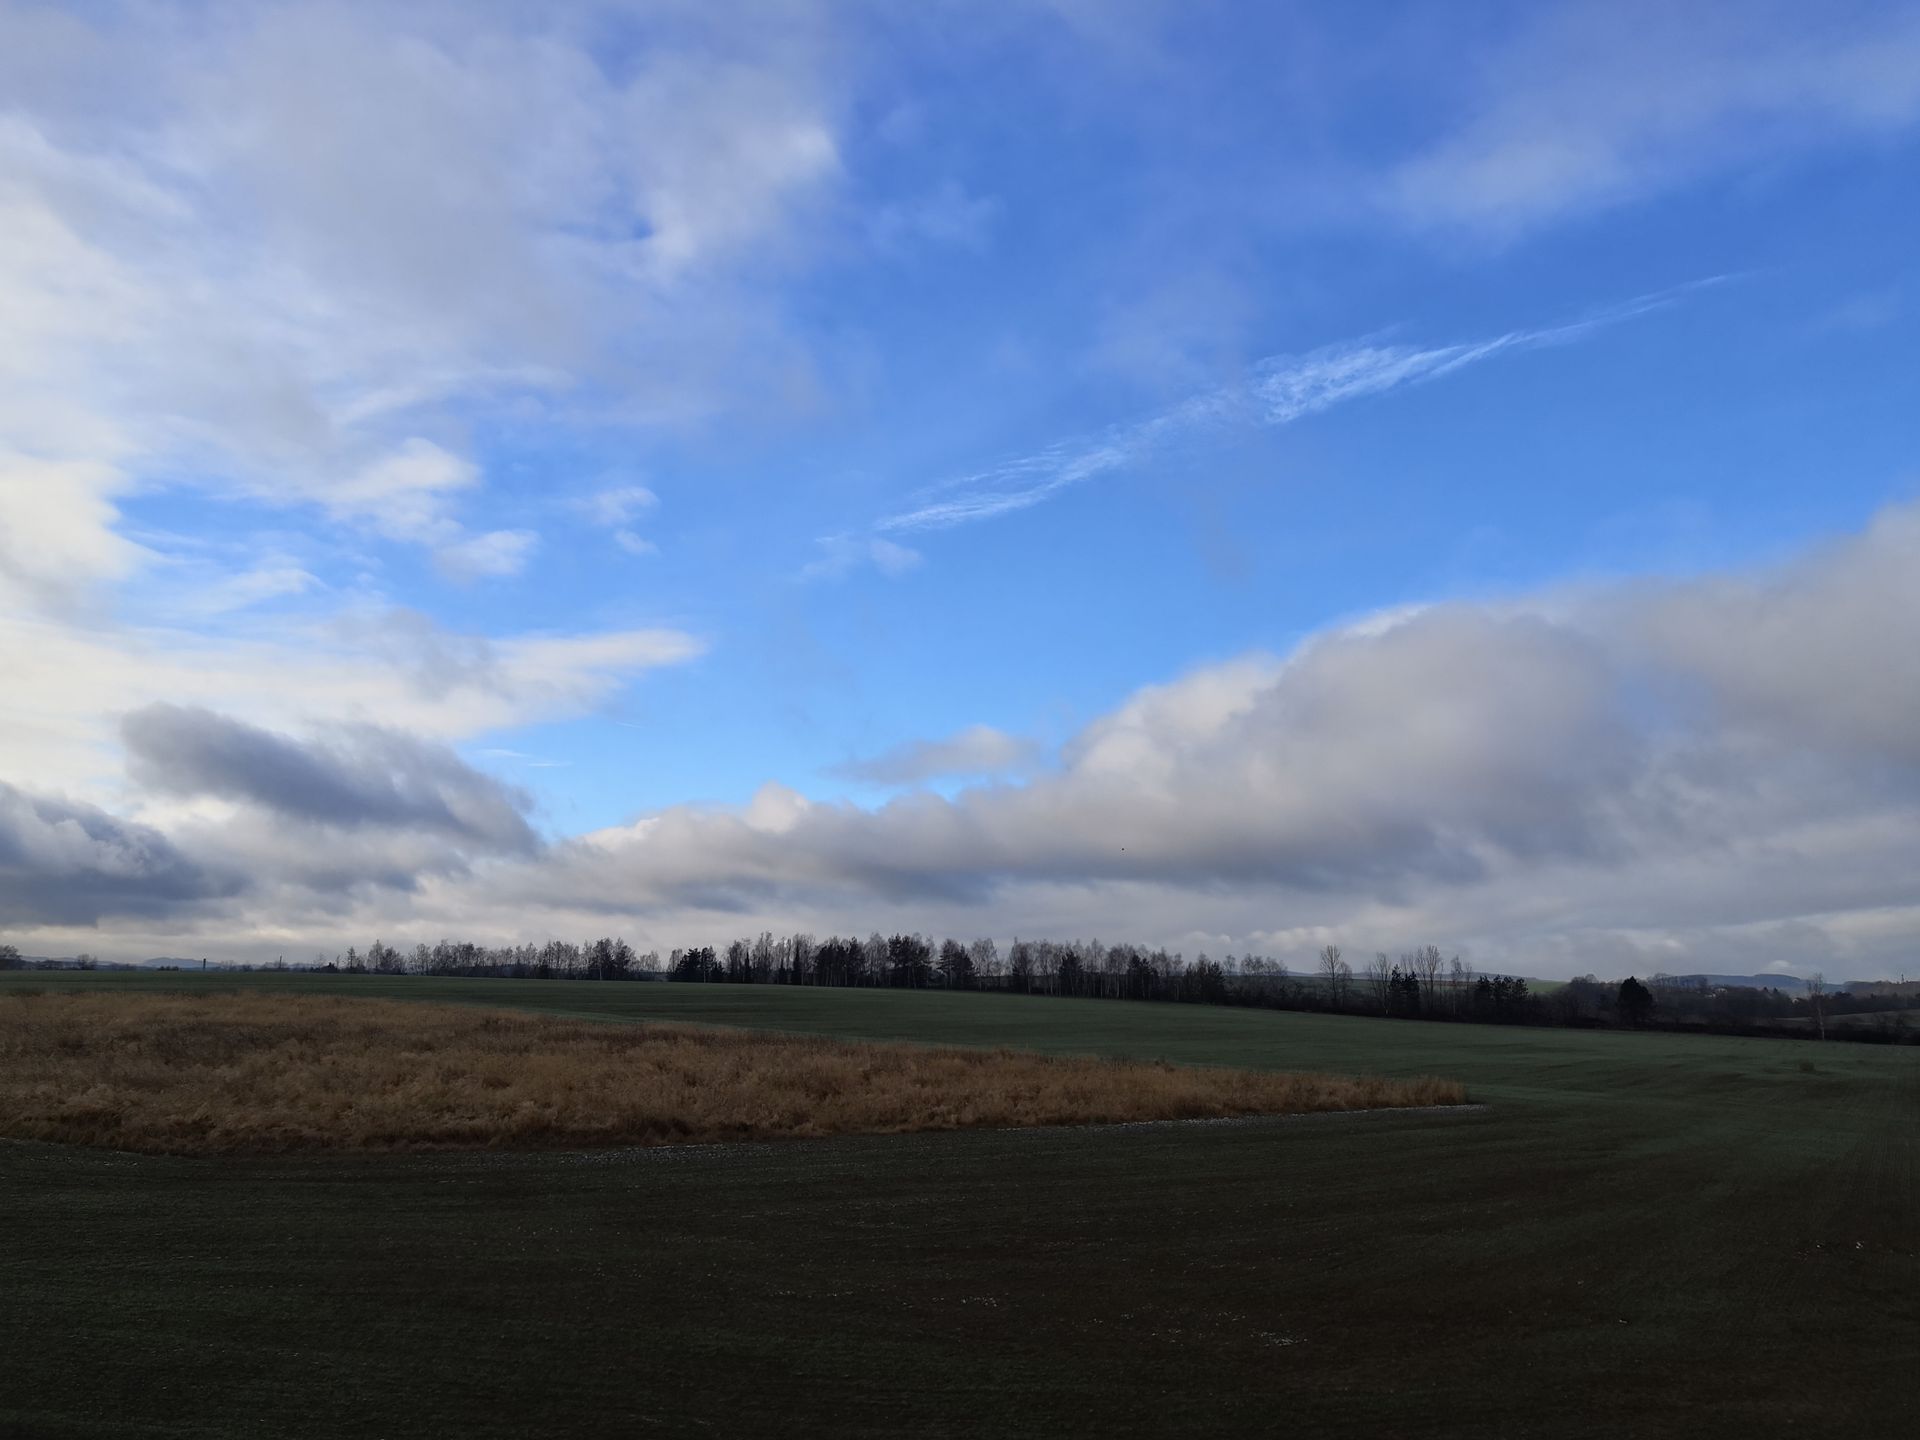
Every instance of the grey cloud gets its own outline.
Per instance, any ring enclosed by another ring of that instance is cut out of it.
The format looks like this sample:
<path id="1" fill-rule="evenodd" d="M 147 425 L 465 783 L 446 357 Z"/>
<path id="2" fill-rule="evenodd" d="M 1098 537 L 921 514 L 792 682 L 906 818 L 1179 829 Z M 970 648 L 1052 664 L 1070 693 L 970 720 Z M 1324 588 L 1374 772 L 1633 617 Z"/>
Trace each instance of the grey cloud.
<path id="1" fill-rule="evenodd" d="M 1704 953 L 1743 934 L 1841 936 L 1907 903 L 1920 853 L 1920 759 L 1911 725 L 1920 688 L 1920 506 L 1889 510 L 1866 533 L 1774 569 L 1502 602 L 1444 604 L 1326 632 L 1287 657 L 1253 656 L 1144 690 L 1066 746 L 1060 769 L 1021 785 L 982 785 L 950 798 L 917 791 L 874 809 L 813 802 L 774 786 L 743 811 L 677 808 L 569 845 L 536 870 L 500 878 L 506 892 L 563 905 L 685 914 L 713 896 L 854 919 L 872 907 L 1017 916 L 1044 894 L 1084 932 L 1178 934 L 1202 914 L 1243 935 L 1270 927 L 1260 914 L 1310 916 L 1329 934 L 1356 928 L 1459 936 L 1511 957 L 1527 944 L 1561 960 L 1624 946 L 1657 957 L 1669 941 Z"/>
<path id="2" fill-rule="evenodd" d="M 523 819 L 477 824 L 486 797 L 449 798 L 447 760 L 407 769 L 424 747 L 389 736 L 364 753 L 342 738 L 310 746 L 192 712 L 142 712 L 128 743 L 169 787 L 247 799 L 242 820 L 213 835 L 181 831 L 185 852 L 249 867 L 263 927 L 305 907 L 351 906 L 386 929 L 472 927 L 503 937 L 624 915 L 662 944 L 691 943 L 750 917 L 820 930 L 907 924 L 961 933 L 1080 933 L 1304 956 L 1331 939 L 1363 952 L 1431 938 L 1487 964 L 1539 975 L 1607 968 L 1749 970 L 1780 962 L 1860 975 L 1896 966 L 1920 939 L 1920 757 L 1911 730 L 1920 688 L 1920 505 L 1890 509 L 1863 532 L 1778 567 L 1423 608 L 1333 628 L 1284 656 L 1254 654 L 1145 688 L 1064 746 L 1057 766 L 1023 783 L 980 784 L 950 797 L 915 789 L 874 808 L 814 801 L 774 784 L 740 808 L 679 806 L 535 852 L 471 842 L 474 829 L 511 843 Z M 330 843 L 348 814 L 368 814 L 349 848 Z"/>
<path id="3" fill-rule="evenodd" d="M 122 723 L 131 777 L 151 790 L 183 796 L 207 795 L 257 806 L 287 817 L 330 826 L 421 830 L 485 850 L 526 853 L 537 849 L 538 840 L 525 818 L 528 796 L 466 765 L 451 749 L 373 726 L 339 726 L 328 738 L 305 743 L 202 709 L 159 704 L 129 714 Z"/>
<path id="4" fill-rule="evenodd" d="M 951 799 L 916 791 L 871 811 L 846 804 L 759 803 L 745 812 L 672 809 L 612 844 L 631 864 L 629 883 L 673 900 L 688 886 L 729 882 L 775 892 L 848 886 L 881 894 L 954 898 L 1011 884 L 1148 882 L 1196 887 L 1265 886 L 1309 890 L 1472 882 L 1513 857 L 1600 856 L 1630 843 L 1614 803 L 1646 763 L 1605 654 L 1579 635 L 1535 617 L 1488 615 L 1465 608 L 1416 614 L 1381 633 L 1330 635 L 1288 661 L 1251 660 L 1148 691 L 1088 730 L 1068 749 L 1065 769 L 1023 785 L 980 786 Z M 885 773 L 906 774 L 940 755 L 934 748 L 889 758 Z"/>
<path id="5" fill-rule="evenodd" d="M 1035 759 L 1038 747 L 1032 742 L 985 725 L 975 725 L 943 739 L 908 742 L 877 755 L 838 766 L 833 772 L 845 778 L 885 786 L 904 786 L 944 777 L 972 777 L 1001 774 L 1023 768 Z"/>
<path id="6" fill-rule="evenodd" d="M 436 883 L 467 877 L 496 852 L 430 830 L 362 825 L 351 829 L 252 807 L 217 821 L 184 821 L 172 832 L 176 845 L 209 863 L 243 870 L 254 880 L 253 901 L 261 913 L 272 916 L 345 903 L 352 895 L 385 892 L 417 895 Z"/>
<path id="7" fill-rule="evenodd" d="M 29 793 L 0 780 L 0 923 L 15 925 L 90 925 L 106 915 L 154 916 L 184 910 L 206 901 L 233 896 L 244 887 L 239 874 L 207 868 L 185 855 L 163 835 L 148 827 L 120 820 L 93 806 Z"/>
<path id="8" fill-rule="evenodd" d="M 1880 513 L 1861 535 L 1764 572 L 1710 577 L 1629 598 L 1618 621 L 1627 643 L 1713 705 L 1725 722 L 1865 761 L 1874 758 L 1908 770 L 1920 765 L 1920 503 Z"/>

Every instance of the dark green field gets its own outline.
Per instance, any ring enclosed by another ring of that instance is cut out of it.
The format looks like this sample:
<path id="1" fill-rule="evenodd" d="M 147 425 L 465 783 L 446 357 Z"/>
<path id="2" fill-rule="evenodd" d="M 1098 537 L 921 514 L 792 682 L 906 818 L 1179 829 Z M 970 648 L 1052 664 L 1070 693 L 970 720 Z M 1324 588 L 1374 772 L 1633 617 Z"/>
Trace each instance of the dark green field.
<path id="1" fill-rule="evenodd" d="M 31 1436 L 706 1434 L 1890 1435 L 1910 1432 L 1920 1391 L 1919 1051 L 1850 1045 L 1452 1026 L 1191 1007 L 869 991 L 251 975 L 207 980 L 806 1031 L 1273 1067 L 1454 1075 L 1489 1109 L 1461 1116 L 1388 1114 L 1135 1129 L 952 1134 L 597 1155 L 193 1162 L 0 1144 L 0 1434 Z M 98 973 L 0 978 L 0 990 L 85 985 L 198 986 L 201 976 Z"/>

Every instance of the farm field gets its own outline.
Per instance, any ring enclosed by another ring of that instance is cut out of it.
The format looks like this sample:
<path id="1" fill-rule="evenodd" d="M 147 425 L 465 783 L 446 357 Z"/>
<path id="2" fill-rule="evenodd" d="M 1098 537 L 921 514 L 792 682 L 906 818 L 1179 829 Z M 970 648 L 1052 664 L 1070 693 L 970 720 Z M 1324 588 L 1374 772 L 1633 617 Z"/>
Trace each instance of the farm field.
<path id="1" fill-rule="evenodd" d="M 0 1008 L 0 1136 L 172 1156 L 483 1149 L 570 1149 L 1260 1116 L 1462 1104 L 1464 1087 L 1435 1077 L 1411 1081 L 840 1039 L 711 1026 L 584 1022 L 491 1007 L 258 991 L 192 994 L 119 991 L 32 993 L 16 988 Z"/>
<path id="2" fill-rule="evenodd" d="M 1910 1032 L 1920 1026 L 1920 1009 L 1907 1008 L 1891 1010 L 1832 1014 L 1826 1016 L 1825 1022 L 1829 1030 L 1844 1027 L 1893 1030 Z M 1815 1020 L 1805 1017 L 1792 1017 L 1779 1022 L 1786 1028 L 1812 1031 L 1816 1025 Z"/>
<path id="3" fill-rule="evenodd" d="M 302 990 L 518 1007 L 554 1015 L 746 1026 L 808 1034 L 1282 1069 L 1457 1077 L 1486 1109 L 1464 1114 L 1316 1116 L 1224 1124 L 863 1137 L 631 1152 L 188 1160 L 32 1145 L 0 1145 L 0 1433 L 30 1435 L 1008 1434 L 1701 1435 L 1900 1433 L 1911 1420 L 1911 1357 L 1920 1350 L 1919 1055 L 1909 1049 L 1701 1037 L 1487 1028 L 1121 1002 L 758 987 L 99 972 L 0 976 L 0 989 Z"/>

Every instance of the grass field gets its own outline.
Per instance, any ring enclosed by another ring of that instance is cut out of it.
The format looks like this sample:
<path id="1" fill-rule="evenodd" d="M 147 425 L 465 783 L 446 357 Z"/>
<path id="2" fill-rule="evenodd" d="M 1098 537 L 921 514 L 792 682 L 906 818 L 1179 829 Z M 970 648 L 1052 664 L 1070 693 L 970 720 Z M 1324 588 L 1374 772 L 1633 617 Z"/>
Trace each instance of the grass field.
<path id="1" fill-rule="evenodd" d="M 1833 1014 L 1824 1017 L 1829 1030 L 1851 1026 L 1868 1028 L 1901 1030 L 1910 1035 L 1920 1027 L 1920 1007 L 1894 1010 Z M 1790 1017 L 1777 1022 L 1785 1027 L 1800 1030 L 1813 1030 L 1818 1022 L 1808 1017 Z"/>
<path id="2" fill-rule="evenodd" d="M 1337 1076 L 838 1039 L 669 1023 L 606 1024 L 474 1006 L 249 990 L 191 994 L 66 989 L 50 994 L 14 987 L 0 993 L 0 1138 L 80 1144 L 149 1154 L 226 1155 L 474 1149 L 575 1149 L 1054 1125 L 1134 1123 L 1457 1104 L 1466 1098 L 1458 1082 Z"/>
<path id="3" fill-rule="evenodd" d="M 1920 1329 L 1916 1139 L 1920 1139 L 1920 1051 L 1705 1037 L 1484 1028 L 1191 1007 L 862 991 L 253 975 L 209 978 L 227 984 L 524 1006 L 554 1014 L 744 1025 L 808 1033 L 1259 1067 L 1459 1077 L 1488 1109 L 1467 1114 L 1304 1117 L 1235 1125 L 957 1133 L 585 1155 L 476 1155 L 195 1161 L 21 1145 L 0 1150 L 0 1433 L 55 1436 L 721 1434 L 1889 1435 L 1910 1427 Z M 194 987 L 197 975 L 0 976 L 9 986 Z"/>

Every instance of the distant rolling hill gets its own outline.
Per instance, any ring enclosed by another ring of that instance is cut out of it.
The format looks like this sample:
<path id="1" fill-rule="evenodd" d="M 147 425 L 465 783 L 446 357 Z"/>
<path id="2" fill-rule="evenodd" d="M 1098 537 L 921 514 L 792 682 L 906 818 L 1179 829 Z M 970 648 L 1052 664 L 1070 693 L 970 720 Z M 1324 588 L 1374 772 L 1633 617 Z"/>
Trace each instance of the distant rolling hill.
<path id="1" fill-rule="evenodd" d="M 115 970 L 164 968 L 201 969 L 202 961 L 198 958 L 152 957 L 133 961 L 117 961 L 95 960 L 94 968 Z M 30 967 L 49 966 L 64 968 L 76 968 L 79 964 L 79 956 L 22 955 L 22 964 Z"/>
<path id="2" fill-rule="evenodd" d="M 1663 983 L 1710 988 L 1738 988 L 1775 989 L 1790 993 L 1803 993 L 1806 987 L 1806 981 L 1790 975 L 1744 975 L 1688 974 L 1684 975 L 1662 975 L 1657 983 Z"/>
<path id="3" fill-rule="evenodd" d="M 1660 977 L 1662 983 L 1697 985 L 1713 988 L 1770 988 L 1793 994 L 1805 994 L 1807 981 L 1791 975 L 1737 975 L 1693 974 Z M 1851 979 L 1842 981 L 1828 980 L 1827 987 L 1830 991 L 1886 989 L 1900 988 L 1893 981 Z"/>

